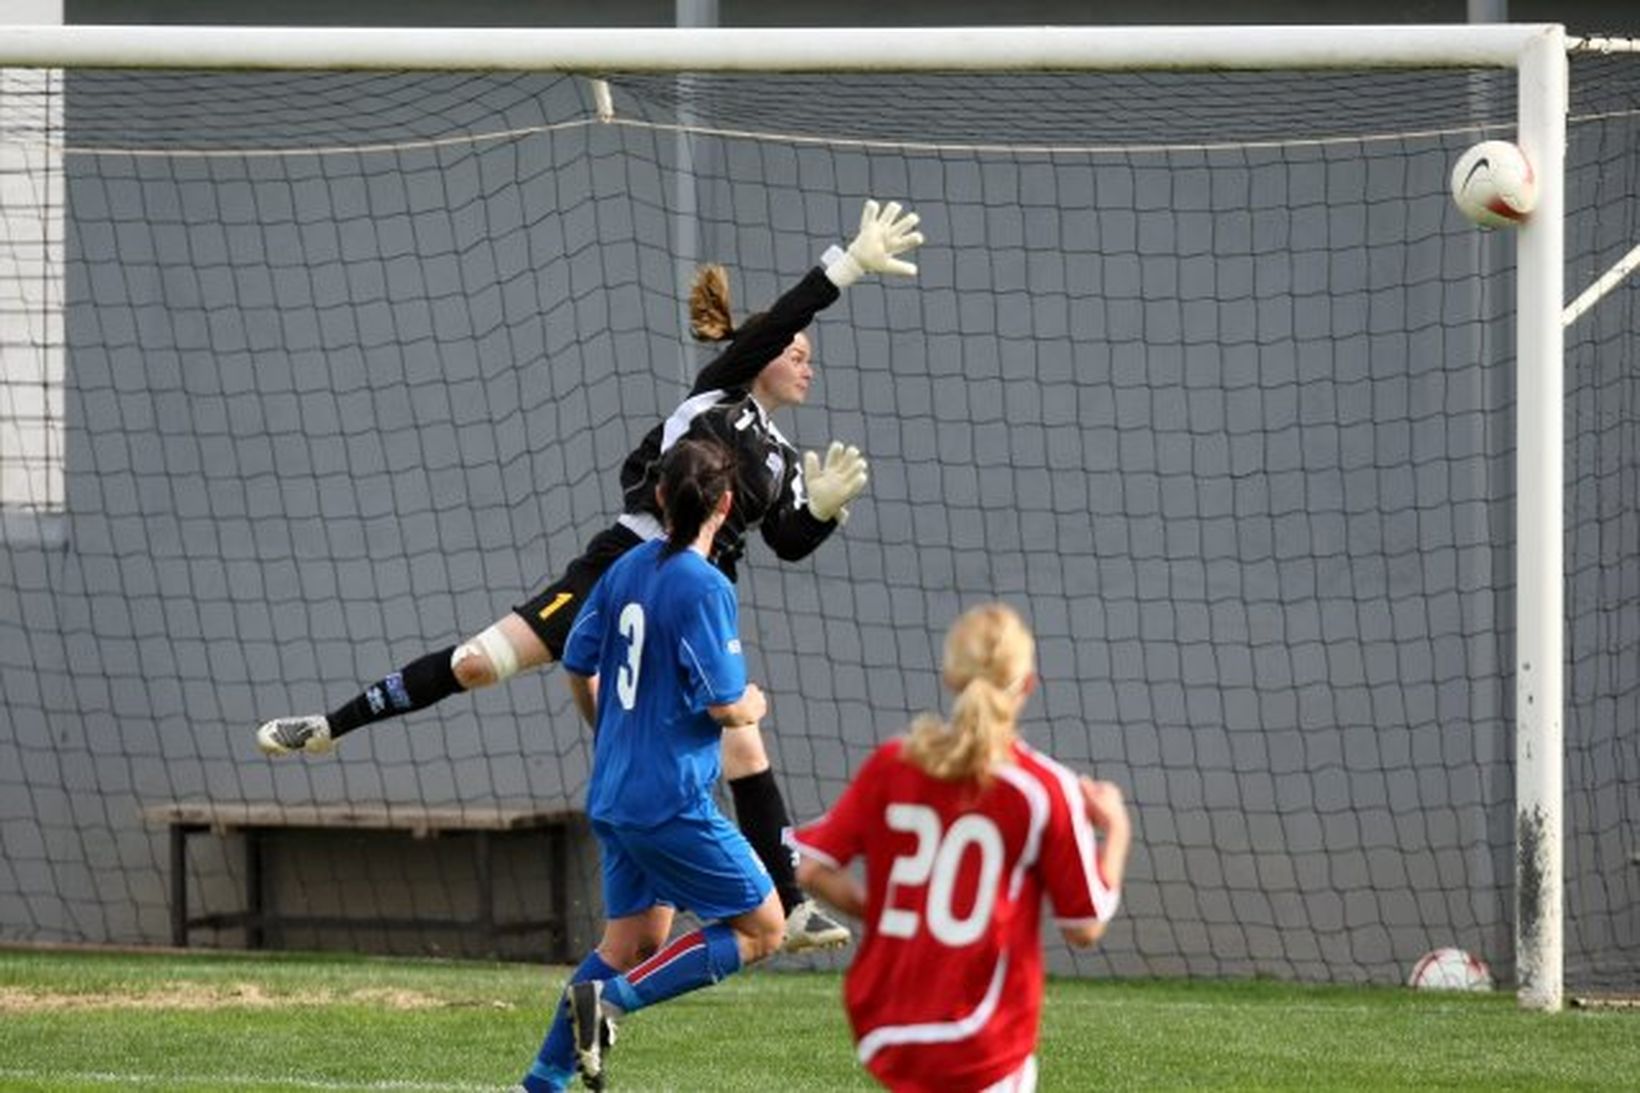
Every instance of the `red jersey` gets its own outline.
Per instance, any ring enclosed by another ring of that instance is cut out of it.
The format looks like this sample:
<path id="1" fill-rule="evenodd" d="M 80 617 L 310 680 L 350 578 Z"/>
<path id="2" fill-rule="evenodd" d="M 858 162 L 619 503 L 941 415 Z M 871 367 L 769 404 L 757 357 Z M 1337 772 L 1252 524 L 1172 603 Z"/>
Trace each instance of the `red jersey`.
<path id="1" fill-rule="evenodd" d="M 845 981 L 845 1000 L 862 1063 L 890 1089 L 912 1091 L 980 1090 L 1019 1069 L 1035 1049 L 1043 992 L 1043 961 L 1039 927 L 1044 892 L 1062 925 L 1108 920 L 1116 910 L 1120 894 L 1104 882 L 1097 865 L 1096 840 L 1074 773 L 1019 742 L 989 783 L 938 781 L 901 756 L 903 741 L 896 739 L 875 751 L 828 814 L 794 833 L 799 852 L 839 869 L 865 854 L 867 898 L 863 937 Z"/>

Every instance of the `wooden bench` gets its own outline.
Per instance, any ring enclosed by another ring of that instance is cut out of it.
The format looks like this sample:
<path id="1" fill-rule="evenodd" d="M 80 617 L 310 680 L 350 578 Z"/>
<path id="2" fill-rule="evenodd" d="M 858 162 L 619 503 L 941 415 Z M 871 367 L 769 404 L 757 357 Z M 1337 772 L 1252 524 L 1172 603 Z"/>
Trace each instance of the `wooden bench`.
<path id="1" fill-rule="evenodd" d="M 262 802 L 178 801 L 143 808 L 145 822 L 169 827 L 171 935 L 174 946 L 187 948 L 192 927 L 245 927 L 247 948 L 262 949 L 267 932 L 283 926 L 471 929 L 493 942 L 504 934 L 543 931 L 549 935 L 549 958 L 563 962 L 573 958 L 568 948 L 568 880 L 571 830 L 582 814 L 573 811 L 494 806 L 427 807 L 395 804 L 320 804 L 294 805 Z M 475 843 L 473 856 L 478 907 L 473 919 L 369 917 L 279 913 L 271 897 L 272 841 L 263 837 L 271 831 L 299 830 L 404 832 L 420 840 L 449 834 L 470 836 Z M 493 865 L 494 844 L 499 836 L 535 832 L 546 836 L 551 903 L 546 917 L 503 922 L 496 919 Z M 188 903 L 187 843 L 190 836 L 204 831 L 225 837 L 235 832 L 242 834 L 245 850 L 245 905 L 242 911 L 189 915 Z"/>

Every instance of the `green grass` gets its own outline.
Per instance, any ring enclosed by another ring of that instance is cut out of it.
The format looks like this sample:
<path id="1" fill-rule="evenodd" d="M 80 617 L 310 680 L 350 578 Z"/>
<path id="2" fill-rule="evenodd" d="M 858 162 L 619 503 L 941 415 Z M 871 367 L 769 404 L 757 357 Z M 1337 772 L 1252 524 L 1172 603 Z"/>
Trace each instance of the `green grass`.
<path id="1" fill-rule="evenodd" d="M 0 1090 L 311 1091 L 382 1090 L 441 1093 L 505 1089 L 518 1079 L 538 1045 L 564 970 L 490 964 L 287 955 L 196 955 L 29 951 L 0 951 Z M 1576 1010 L 1553 1016 L 1521 1013 L 1510 995 L 1451 996 L 1377 988 L 1306 987 L 1264 982 L 1211 983 L 1054 981 L 1050 986 L 1040 1053 L 1043 1092 L 1094 1089 L 1301 1089 L 1450 1088 L 1542 1090 L 1633 1088 L 1640 1071 L 1640 1013 Z M 629 1020 L 610 1063 L 610 1082 L 615 1090 L 855 1090 L 875 1088 L 854 1065 L 835 974 L 753 972 Z"/>

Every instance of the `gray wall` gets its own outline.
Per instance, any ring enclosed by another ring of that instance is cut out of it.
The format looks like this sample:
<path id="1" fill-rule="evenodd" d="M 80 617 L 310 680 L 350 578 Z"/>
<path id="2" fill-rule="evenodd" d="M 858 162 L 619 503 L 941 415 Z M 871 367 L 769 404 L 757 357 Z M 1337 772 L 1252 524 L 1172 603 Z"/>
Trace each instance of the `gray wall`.
<path id="1" fill-rule="evenodd" d="M 1141 825 L 1126 919 L 1099 955 L 1058 960 L 1074 970 L 1395 980 L 1425 948 L 1456 941 L 1508 967 L 1510 474 L 1507 249 L 1477 242 L 1443 197 L 1456 137 L 1340 149 L 1097 157 L 875 152 L 715 138 L 698 145 L 702 253 L 730 264 L 743 305 L 765 301 L 848 229 L 864 194 L 905 196 L 930 225 L 917 284 L 863 285 L 818 323 L 819 396 L 787 422 L 801 445 L 860 438 L 874 458 L 872 493 L 837 544 L 790 568 L 758 550 L 741 589 L 758 672 L 774 693 L 772 743 L 795 813 L 818 813 L 872 744 L 939 699 L 932 674 L 941 630 L 960 606 L 996 594 L 1026 608 L 1040 636 L 1045 686 L 1027 731 L 1052 753 L 1128 785 Z M 575 802 L 588 751 L 554 675 L 538 675 L 348 739 L 338 761 L 271 764 L 251 754 L 249 731 L 263 716 L 330 706 L 409 658 L 478 630 L 564 565 L 611 514 L 609 468 L 680 392 L 669 134 L 599 128 L 381 155 L 205 159 L 84 156 L 71 161 L 69 545 L 0 548 L 0 808 L 4 809 L 0 937 L 158 942 L 167 935 L 161 835 L 136 820 L 141 805 L 195 795 L 288 801 Z M 1632 979 L 1637 962 L 1631 813 L 1635 778 L 1632 509 L 1632 296 L 1619 295 L 1575 339 L 1573 560 L 1573 977 Z M 321 86 L 270 76 L 197 91 L 156 80 L 76 83 L 68 101 L 76 142 L 112 144 L 174 128 L 199 142 L 404 140 L 587 116 L 585 87 L 548 78 L 457 81 L 409 94 L 391 80 Z M 1359 119 L 1364 132 L 1474 116 L 1474 84 L 1318 80 L 1284 84 L 1282 99 L 1237 83 L 1181 109 L 1175 82 L 1090 81 L 1047 112 L 1056 142 L 1199 141 Z M 884 136 L 883 96 L 848 84 L 723 82 L 689 100 L 711 122 Z M 1635 237 L 1630 133 L 1583 129 L 1574 207 L 1602 209 L 1573 232 L 1575 272 Z M 1011 95 L 957 94 L 937 80 L 897 88 L 923 121 L 915 136 L 961 146 L 1017 136 Z M 312 847 L 279 882 L 289 897 L 359 886 L 357 859 Z M 193 866 L 210 902 L 232 905 L 243 870 L 232 849 L 203 840 Z M 421 863 L 423 900 L 442 907 L 468 898 L 467 863 L 443 853 Z M 669 80 L 618 80 L 622 114 L 670 119 L 679 89 Z M 135 6 L 68 4 L 71 22 L 118 21 Z M 580 930 L 595 924 L 594 866 L 581 859 Z M 230 21 L 226 8 L 167 5 L 166 18 Z M 461 22 L 508 22 L 510 5 L 478 5 Z M 450 22 L 449 9 L 424 4 L 395 21 Z M 632 22 L 667 22 L 670 12 L 633 5 Z"/>

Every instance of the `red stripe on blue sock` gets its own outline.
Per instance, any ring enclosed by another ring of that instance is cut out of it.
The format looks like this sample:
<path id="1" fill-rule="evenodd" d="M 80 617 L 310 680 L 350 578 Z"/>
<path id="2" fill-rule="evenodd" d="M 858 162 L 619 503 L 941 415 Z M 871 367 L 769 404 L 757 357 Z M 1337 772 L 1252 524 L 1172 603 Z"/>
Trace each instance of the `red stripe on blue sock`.
<path id="1" fill-rule="evenodd" d="M 697 949 L 705 947 L 706 939 L 703 931 L 698 930 L 677 938 L 654 956 L 643 962 L 626 974 L 627 982 L 635 986 L 650 976 L 664 969 L 667 965 Z"/>

